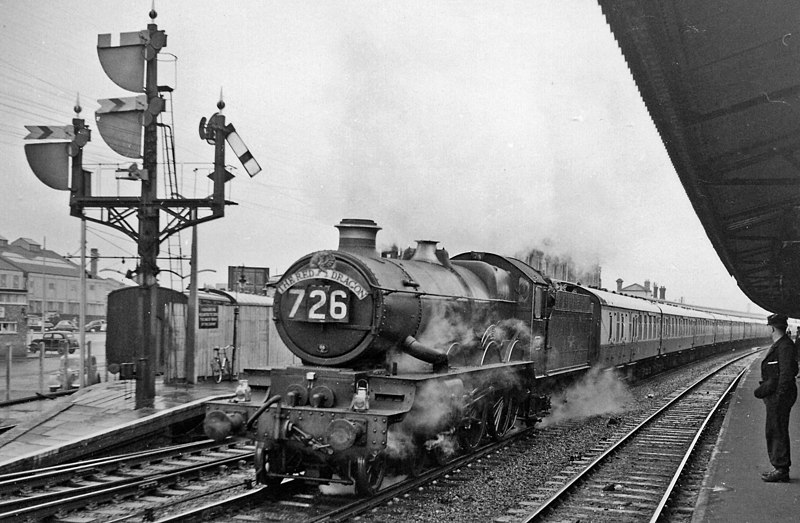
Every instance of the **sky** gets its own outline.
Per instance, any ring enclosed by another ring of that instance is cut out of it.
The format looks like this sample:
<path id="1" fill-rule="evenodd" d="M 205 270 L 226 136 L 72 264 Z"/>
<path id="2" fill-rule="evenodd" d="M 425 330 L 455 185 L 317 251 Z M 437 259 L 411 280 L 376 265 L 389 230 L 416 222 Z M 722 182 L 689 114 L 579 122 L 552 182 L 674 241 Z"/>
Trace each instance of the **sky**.
<path id="1" fill-rule="evenodd" d="M 598 5 L 585 0 L 511 1 L 346 1 L 312 2 L 172 0 L 156 2 L 156 25 L 167 33 L 167 44 L 159 55 L 159 83 L 174 88 L 162 121 L 173 125 L 179 189 L 187 198 L 208 196 L 214 148 L 198 138 L 198 121 L 213 114 L 222 91 L 226 116 L 264 170 L 250 179 L 229 147 L 227 161 L 236 177 L 227 184 L 226 197 L 239 205 L 226 207 L 226 217 L 198 226 L 200 283 L 225 282 L 229 264 L 267 267 L 277 275 L 306 253 L 338 246 L 337 224 L 343 218 L 373 218 L 381 228 L 378 247 L 413 245 L 417 239 L 436 240 L 452 254 L 476 249 L 514 256 L 539 247 L 585 264 L 600 263 L 605 288 L 650 280 L 666 287 L 666 298 L 719 308 L 759 311 L 738 288 L 713 249 L 679 181 Z M 1 1 L 0 105 L 4 114 L 0 124 L 1 235 L 9 240 L 28 236 L 64 256 L 80 254 L 80 219 L 69 216 L 69 193 L 44 186 L 33 174 L 23 152 L 25 125 L 69 125 L 77 95 L 93 139 L 84 149 L 84 168 L 94 171 L 94 195 L 139 194 L 138 182 L 116 181 L 115 170 L 134 161 L 115 154 L 103 141 L 93 122 L 99 99 L 136 95 L 115 85 L 104 73 L 97 58 L 97 34 L 146 30 L 151 0 L 63 0 L 47 2 Z M 89 222 L 86 247 L 100 250 L 102 276 L 118 279 L 137 262 L 134 241 L 111 228 Z M 161 256 L 190 253 L 191 234 L 187 230 L 161 245 Z M 175 286 L 175 276 L 162 272 L 161 283 Z"/>

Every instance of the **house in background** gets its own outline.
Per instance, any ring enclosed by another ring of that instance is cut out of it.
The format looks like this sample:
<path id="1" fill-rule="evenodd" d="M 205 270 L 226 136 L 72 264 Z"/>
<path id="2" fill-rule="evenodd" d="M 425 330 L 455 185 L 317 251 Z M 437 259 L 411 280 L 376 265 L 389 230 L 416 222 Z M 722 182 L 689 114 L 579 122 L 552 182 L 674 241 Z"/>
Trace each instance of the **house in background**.
<path id="1" fill-rule="evenodd" d="M 12 349 L 14 357 L 24 356 L 27 348 L 27 293 L 25 282 L 24 272 L 14 265 L 0 258 L 0 358 L 7 357 L 9 345 Z M 1 235 L 0 242 L 5 240 Z"/>
<path id="2" fill-rule="evenodd" d="M 6 273 L 8 288 L 24 294 L 27 317 L 39 317 L 77 320 L 80 315 L 81 287 L 81 270 L 79 265 L 50 250 L 43 249 L 39 243 L 28 238 L 21 238 L 9 243 L 7 239 L 0 235 L 0 259 L 5 267 L 14 268 L 0 274 L 0 287 L 2 287 L 2 274 Z M 87 274 L 87 298 L 86 321 L 106 317 L 107 298 L 108 292 L 126 286 L 115 280 L 97 277 L 97 264 L 99 257 L 98 249 L 91 249 Z M 21 326 L 17 325 L 18 332 Z"/>
<path id="3" fill-rule="evenodd" d="M 656 300 L 665 301 L 666 287 L 662 286 L 659 288 L 657 284 L 653 283 L 652 290 L 650 280 L 645 280 L 643 285 L 636 283 L 623 287 L 623 280 L 620 278 L 616 280 L 617 286 L 616 292 L 622 294 Z"/>

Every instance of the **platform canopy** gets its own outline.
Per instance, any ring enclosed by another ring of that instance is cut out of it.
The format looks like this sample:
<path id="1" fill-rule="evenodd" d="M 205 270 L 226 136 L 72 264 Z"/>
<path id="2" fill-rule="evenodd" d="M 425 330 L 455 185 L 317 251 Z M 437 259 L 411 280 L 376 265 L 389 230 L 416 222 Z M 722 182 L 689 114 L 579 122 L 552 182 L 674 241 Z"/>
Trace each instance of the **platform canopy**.
<path id="1" fill-rule="evenodd" d="M 679 177 L 706 232 L 727 269 L 751 301 L 768 310 L 800 318 L 800 6 L 793 0 L 598 0 Z"/>

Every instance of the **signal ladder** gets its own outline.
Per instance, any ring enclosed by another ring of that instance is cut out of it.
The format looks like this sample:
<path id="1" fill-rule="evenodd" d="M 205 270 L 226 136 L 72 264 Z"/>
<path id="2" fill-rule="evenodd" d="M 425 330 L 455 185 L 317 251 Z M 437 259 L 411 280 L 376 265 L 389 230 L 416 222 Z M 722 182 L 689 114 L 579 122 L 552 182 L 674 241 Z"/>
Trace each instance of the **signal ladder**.
<path id="1" fill-rule="evenodd" d="M 163 148 L 164 168 L 165 173 L 163 177 L 165 193 L 172 199 L 183 198 L 178 183 L 173 130 L 174 126 L 172 88 L 165 86 L 160 86 L 159 91 L 167 94 L 166 99 L 165 110 L 161 113 L 158 125 L 161 130 L 161 143 Z M 185 286 L 183 281 L 184 271 L 184 260 L 183 256 L 181 230 L 167 237 L 167 247 L 169 263 L 170 288 L 183 292 Z M 166 117 L 170 118 L 168 123 L 162 122 Z"/>

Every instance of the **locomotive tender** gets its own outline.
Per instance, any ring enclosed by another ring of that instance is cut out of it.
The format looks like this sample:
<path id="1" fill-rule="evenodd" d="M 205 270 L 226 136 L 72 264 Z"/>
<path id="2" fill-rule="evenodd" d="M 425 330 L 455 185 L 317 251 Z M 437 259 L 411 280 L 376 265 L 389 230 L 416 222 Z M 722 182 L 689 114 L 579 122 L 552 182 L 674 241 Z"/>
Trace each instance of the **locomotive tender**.
<path id="1" fill-rule="evenodd" d="M 218 440 L 231 434 L 248 435 L 256 441 L 255 467 L 258 481 L 272 485 L 298 475 L 307 481 L 352 483 L 360 493 L 370 495 L 379 489 L 387 468 L 417 474 L 428 458 L 443 462 L 457 452 L 470 452 L 486 437 L 501 438 L 519 418 L 533 423 L 549 408 L 549 395 L 592 367 L 615 368 L 628 375 L 644 376 L 724 349 L 750 347 L 766 339 L 768 330 L 756 320 L 710 313 L 550 280 L 520 260 L 484 252 L 468 252 L 451 258 L 432 241 L 420 241 L 409 259 L 382 258 L 377 252 L 375 239 L 379 228 L 372 220 L 345 219 L 338 226 L 340 237 L 338 250 L 314 252 L 301 258 L 287 270 L 276 289 L 273 318 L 282 340 L 304 365 L 272 370 L 269 395 L 263 404 L 210 402 L 205 423 L 206 434 Z"/>

